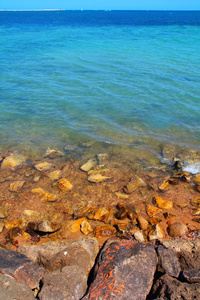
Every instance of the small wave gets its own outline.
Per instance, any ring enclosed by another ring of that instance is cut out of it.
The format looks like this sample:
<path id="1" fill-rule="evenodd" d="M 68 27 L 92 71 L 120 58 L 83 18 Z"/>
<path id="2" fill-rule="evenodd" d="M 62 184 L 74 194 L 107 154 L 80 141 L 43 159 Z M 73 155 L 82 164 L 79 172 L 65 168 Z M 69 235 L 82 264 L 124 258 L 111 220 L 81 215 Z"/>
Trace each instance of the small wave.
<path id="1" fill-rule="evenodd" d="M 195 174 L 200 173 L 200 162 L 193 164 L 192 165 L 188 164 L 183 167 L 183 171 L 187 171 L 191 173 L 191 174 Z"/>

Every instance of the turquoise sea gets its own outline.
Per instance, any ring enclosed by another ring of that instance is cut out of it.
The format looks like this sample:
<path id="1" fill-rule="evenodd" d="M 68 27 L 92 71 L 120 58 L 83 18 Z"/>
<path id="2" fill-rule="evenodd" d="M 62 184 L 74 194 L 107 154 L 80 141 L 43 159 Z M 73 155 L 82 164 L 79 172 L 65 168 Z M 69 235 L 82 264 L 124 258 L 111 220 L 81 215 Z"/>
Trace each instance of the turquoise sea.
<path id="1" fill-rule="evenodd" d="M 42 149 L 55 147 L 62 149 L 66 144 L 79 145 L 93 141 L 102 145 L 111 145 L 144 148 L 150 148 L 160 144 L 172 144 L 200 149 L 200 12 L 183 12 L 99 11 L 56 11 L 54 12 L 0 12 L 0 150 L 11 148 L 18 149 Z"/>

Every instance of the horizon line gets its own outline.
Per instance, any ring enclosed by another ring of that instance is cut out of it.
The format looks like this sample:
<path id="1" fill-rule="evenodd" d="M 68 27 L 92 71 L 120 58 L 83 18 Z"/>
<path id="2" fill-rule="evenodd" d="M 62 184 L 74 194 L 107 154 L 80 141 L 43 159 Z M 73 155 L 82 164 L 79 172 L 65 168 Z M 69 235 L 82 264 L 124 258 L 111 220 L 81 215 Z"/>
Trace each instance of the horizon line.
<path id="1" fill-rule="evenodd" d="M 53 9 L 55 8 L 49 9 L 50 8 L 42 9 L 2 9 L 0 8 L 1 13 L 3 11 L 110 11 L 108 12 L 113 11 L 200 11 L 200 9 L 65 9 L 61 8 Z"/>

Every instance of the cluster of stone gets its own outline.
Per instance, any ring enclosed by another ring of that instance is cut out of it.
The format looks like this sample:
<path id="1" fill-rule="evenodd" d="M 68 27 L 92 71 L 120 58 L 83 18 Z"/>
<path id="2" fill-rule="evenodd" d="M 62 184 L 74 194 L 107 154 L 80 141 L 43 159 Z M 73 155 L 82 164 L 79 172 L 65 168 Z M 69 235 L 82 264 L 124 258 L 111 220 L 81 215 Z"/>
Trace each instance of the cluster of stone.
<path id="1" fill-rule="evenodd" d="M 164 299 L 164 300 L 181 298 L 190 300 L 198 299 L 200 287 L 200 259 L 199 255 L 200 247 L 200 239 L 186 240 L 178 238 L 161 242 L 156 245 L 151 243 L 141 243 L 134 241 L 115 238 L 109 238 L 100 251 L 97 238 L 82 238 L 72 242 L 49 242 L 39 246 L 34 245 L 30 246 L 23 245 L 18 248 L 18 252 L 6 249 L 0 248 L 0 295 L 6 300 L 12 300 L 17 299 L 21 300 L 30 299 L 51 300 L 55 299 L 64 300 L 68 299 L 79 300 L 93 299 L 97 300 L 106 299 L 117 299 L 121 300 L 128 299 L 139 300 Z"/>

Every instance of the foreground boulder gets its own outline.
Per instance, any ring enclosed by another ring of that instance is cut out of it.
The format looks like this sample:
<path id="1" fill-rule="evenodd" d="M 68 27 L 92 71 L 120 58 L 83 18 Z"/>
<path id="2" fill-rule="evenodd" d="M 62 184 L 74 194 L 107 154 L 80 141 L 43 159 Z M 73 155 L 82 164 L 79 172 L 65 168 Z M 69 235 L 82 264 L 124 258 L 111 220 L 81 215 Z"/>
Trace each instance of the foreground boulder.
<path id="1" fill-rule="evenodd" d="M 155 299 L 170 300 L 185 299 L 190 300 L 199 299 L 200 288 L 200 284 L 197 283 L 191 284 L 183 282 L 180 281 L 175 278 L 170 277 L 169 275 L 165 274 L 160 279 L 156 281 L 155 285 L 153 286 L 153 290 L 152 297 L 148 299 Z"/>
<path id="2" fill-rule="evenodd" d="M 0 274 L 0 299 L 5 300 L 29 300 L 34 300 L 35 298 L 31 289 L 27 286 L 23 284 L 16 281 L 15 279 L 5 275 Z"/>
<path id="3" fill-rule="evenodd" d="M 110 241 L 108 240 L 101 252 L 96 266 L 95 277 L 93 282 L 90 287 L 87 295 L 82 299 L 93 299 L 97 300 L 104 299 L 112 299 L 123 300 L 127 299 L 138 300 L 142 300 L 146 298 L 151 288 L 157 264 L 157 255 L 154 246 L 150 244 L 144 244 L 126 240 L 120 240 L 114 239 Z"/>
<path id="4" fill-rule="evenodd" d="M 14 278 L 19 282 L 29 286 L 32 289 L 37 288 L 42 277 L 44 273 L 45 272 L 43 268 L 36 264 L 32 262 L 29 258 L 24 255 L 14 251 L 10 250 L 3 249 L 1 250 L 0 251 L 0 273 L 1 273 Z"/>
<path id="5" fill-rule="evenodd" d="M 87 277 L 84 270 L 80 267 L 76 265 L 71 265 L 73 266 L 68 266 L 64 267 L 61 271 L 59 270 L 53 272 L 45 275 L 42 280 L 43 286 L 41 291 L 39 294 L 39 299 L 42 300 L 69 300 L 80 300 L 86 291 L 87 287 Z"/>

